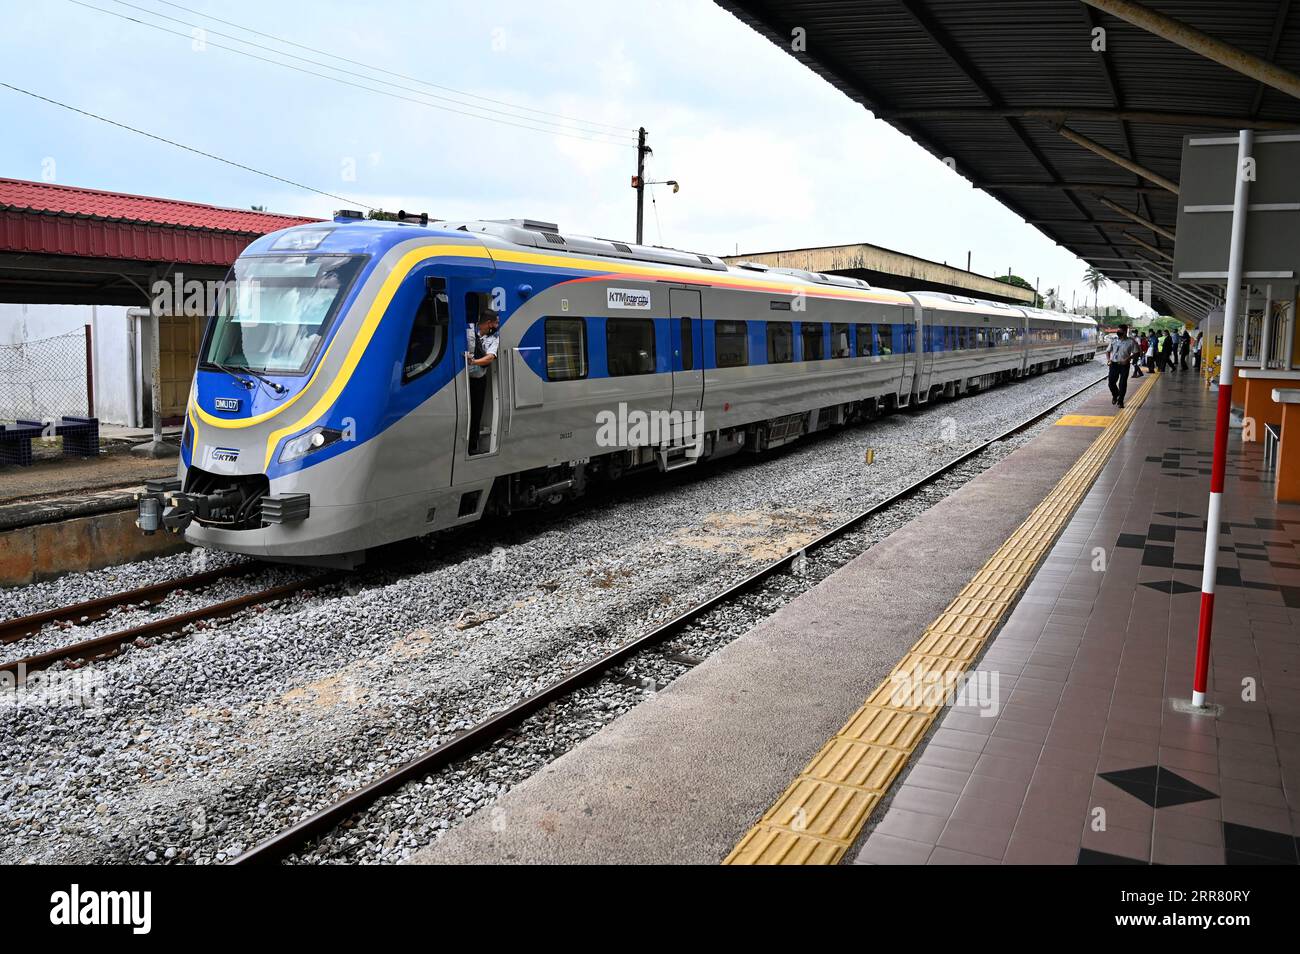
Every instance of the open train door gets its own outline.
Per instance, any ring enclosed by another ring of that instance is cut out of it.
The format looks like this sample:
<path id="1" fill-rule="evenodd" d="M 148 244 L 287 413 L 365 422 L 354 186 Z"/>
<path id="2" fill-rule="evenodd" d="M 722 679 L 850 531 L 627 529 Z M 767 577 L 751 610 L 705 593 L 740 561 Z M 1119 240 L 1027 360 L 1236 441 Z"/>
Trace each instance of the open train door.
<path id="1" fill-rule="evenodd" d="M 670 409 L 675 412 L 682 412 L 688 420 L 695 420 L 691 415 L 702 410 L 704 385 L 703 360 L 703 336 L 701 314 L 701 293 L 696 289 L 670 289 L 670 332 L 672 344 L 672 395 Z M 674 443 L 681 442 L 682 435 L 674 433 Z"/>

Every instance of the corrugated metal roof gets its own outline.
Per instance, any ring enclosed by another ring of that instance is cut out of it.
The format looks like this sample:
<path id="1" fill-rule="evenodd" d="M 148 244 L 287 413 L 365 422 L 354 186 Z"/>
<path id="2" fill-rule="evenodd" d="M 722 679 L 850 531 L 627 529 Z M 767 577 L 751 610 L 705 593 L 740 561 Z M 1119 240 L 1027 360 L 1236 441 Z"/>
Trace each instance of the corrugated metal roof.
<path id="1" fill-rule="evenodd" d="M 318 219 L 220 207 L 192 202 L 95 190 L 52 183 L 0 178 L 0 209 L 98 219 L 108 221 L 202 229 L 253 235 L 260 235 L 295 225 L 318 221 Z"/>
<path id="2" fill-rule="evenodd" d="M 1122 259 L 1160 261 L 1142 242 L 1171 254 L 1173 242 L 1103 205 L 1104 197 L 1172 232 L 1176 223 L 1176 196 L 1058 134 L 1060 124 L 1167 178 L 1178 181 L 1183 135 L 1247 123 L 1300 124 L 1300 101 L 1077 0 L 715 0 L 723 7 L 936 156 L 953 158 L 956 170 L 1051 238 L 1116 279 L 1130 278 Z M 1281 0 L 1145 0 L 1144 5 L 1289 71 L 1300 73 L 1300 3 Z M 806 52 L 791 52 L 794 29 L 805 30 Z M 1156 292 L 1157 304 L 1182 315 L 1191 312 Z M 1105 29 L 1106 52 L 1093 50 L 1093 28 Z M 1060 110 L 1060 116 L 1025 115 L 1022 110 Z M 1120 117 L 1135 111 L 1164 113 L 1162 117 Z"/>

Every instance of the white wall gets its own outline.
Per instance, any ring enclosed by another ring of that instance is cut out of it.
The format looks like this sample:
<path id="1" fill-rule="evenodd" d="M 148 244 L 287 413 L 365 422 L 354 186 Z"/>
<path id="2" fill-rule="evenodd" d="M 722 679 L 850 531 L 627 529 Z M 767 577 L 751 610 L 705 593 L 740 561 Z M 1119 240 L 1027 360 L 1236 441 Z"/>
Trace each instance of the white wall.
<path id="1" fill-rule="evenodd" d="M 81 331 L 87 323 L 93 327 L 95 412 L 101 422 L 112 424 L 133 424 L 133 416 L 130 411 L 131 375 L 135 372 L 128 353 L 129 342 L 127 308 L 123 306 L 47 305 L 0 304 L 0 347 Z"/>

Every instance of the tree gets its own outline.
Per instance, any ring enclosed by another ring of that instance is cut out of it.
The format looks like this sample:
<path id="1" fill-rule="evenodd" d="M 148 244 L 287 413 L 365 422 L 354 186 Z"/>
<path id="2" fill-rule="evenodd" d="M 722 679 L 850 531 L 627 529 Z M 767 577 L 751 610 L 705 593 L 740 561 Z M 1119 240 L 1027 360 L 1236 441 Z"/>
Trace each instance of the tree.
<path id="1" fill-rule="evenodd" d="M 1091 288 L 1094 294 L 1094 314 L 1098 314 L 1098 300 L 1099 290 L 1108 280 L 1100 269 L 1094 266 L 1090 266 L 1085 272 L 1083 280 L 1085 286 Z"/>
<path id="2" fill-rule="evenodd" d="M 996 277 L 996 281 L 1024 288 L 1032 291 L 1035 289 L 1025 279 L 1020 276 L 1012 274 L 1006 274 L 1008 275 Z M 1034 307 L 1043 307 L 1042 299 L 1035 291 Z"/>

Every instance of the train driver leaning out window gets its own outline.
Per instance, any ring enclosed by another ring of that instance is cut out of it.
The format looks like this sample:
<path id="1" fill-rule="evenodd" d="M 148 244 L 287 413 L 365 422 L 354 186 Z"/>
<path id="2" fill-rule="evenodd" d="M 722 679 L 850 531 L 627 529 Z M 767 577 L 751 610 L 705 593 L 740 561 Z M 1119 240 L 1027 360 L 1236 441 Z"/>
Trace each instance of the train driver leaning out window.
<path id="1" fill-rule="evenodd" d="M 470 294 L 467 300 L 470 322 L 467 328 L 467 344 L 469 349 L 465 353 L 468 368 L 470 399 L 469 455 L 479 454 L 484 450 L 480 445 L 481 423 L 490 367 L 496 359 L 499 347 L 498 318 L 479 295 Z"/>

